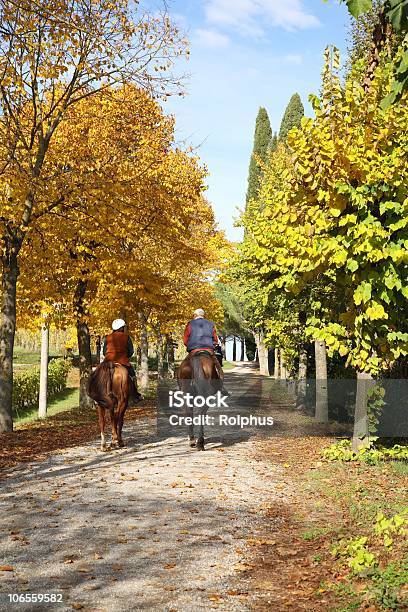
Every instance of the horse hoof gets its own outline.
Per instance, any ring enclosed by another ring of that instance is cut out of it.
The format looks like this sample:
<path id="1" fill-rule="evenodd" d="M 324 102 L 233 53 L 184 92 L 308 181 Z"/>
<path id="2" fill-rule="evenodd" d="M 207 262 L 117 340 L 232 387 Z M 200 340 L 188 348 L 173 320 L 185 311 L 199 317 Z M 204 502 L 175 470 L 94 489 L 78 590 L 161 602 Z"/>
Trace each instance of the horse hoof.
<path id="1" fill-rule="evenodd" d="M 121 448 L 125 447 L 125 443 L 122 441 L 118 443 L 118 447 Z"/>
<path id="2" fill-rule="evenodd" d="M 190 438 L 189 442 L 189 446 L 192 448 L 196 447 L 196 439 L 194 438 Z"/>
<path id="3" fill-rule="evenodd" d="M 196 446 L 197 450 L 199 451 L 203 451 L 205 450 L 204 443 L 203 441 L 197 441 Z"/>
<path id="4" fill-rule="evenodd" d="M 100 447 L 100 451 L 103 452 L 107 452 L 108 450 L 108 449 L 105 445 L 104 447 Z"/>

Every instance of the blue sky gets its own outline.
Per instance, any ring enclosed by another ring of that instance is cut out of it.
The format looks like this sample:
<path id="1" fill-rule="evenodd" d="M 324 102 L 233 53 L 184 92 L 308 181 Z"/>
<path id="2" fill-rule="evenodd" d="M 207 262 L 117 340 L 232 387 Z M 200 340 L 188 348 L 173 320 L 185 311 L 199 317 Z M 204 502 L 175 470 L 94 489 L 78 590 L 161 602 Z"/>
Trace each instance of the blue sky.
<path id="1" fill-rule="evenodd" d="M 267 108 L 273 129 L 278 130 L 283 113 L 290 97 L 296 91 L 300 94 L 308 115 L 313 114 L 307 99 L 310 92 L 318 92 L 323 52 L 326 44 L 334 44 L 345 52 L 348 18 L 346 9 L 335 0 L 325 3 L 321 0 L 172 0 L 169 5 L 170 13 L 175 17 L 190 39 L 191 56 L 187 66 L 190 77 L 187 87 L 188 95 L 183 98 L 174 98 L 165 104 L 164 110 L 176 116 L 176 138 L 198 148 L 198 154 L 210 171 L 207 196 L 213 206 L 220 226 L 231 240 L 240 239 L 241 231 L 233 227 L 238 207 L 244 206 L 249 160 L 252 148 L 255 120 L 260 105 Z M 181 72 L 186 67 L 180 65 Z"/>

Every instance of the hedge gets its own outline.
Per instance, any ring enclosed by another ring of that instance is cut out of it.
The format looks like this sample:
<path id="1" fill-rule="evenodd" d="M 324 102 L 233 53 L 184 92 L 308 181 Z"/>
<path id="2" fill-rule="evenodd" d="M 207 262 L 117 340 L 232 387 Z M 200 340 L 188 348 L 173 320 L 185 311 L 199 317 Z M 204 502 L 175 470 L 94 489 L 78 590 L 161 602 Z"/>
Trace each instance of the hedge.
<path id="1" fill-rule="evenodd" d="M 13 408 L 18 411 L 30 407 L 38 405 L 40 385 L 40 371 L 38 366 L 27 370 L 22 373 L 15 376 L 13 388 Z M 56 359 L 49 362 L 48 375 L 48 391 L 47 396 L 51 397 L 55 395 L 66 388 L 68 374 L 72 364 L 68 360 Z"/>

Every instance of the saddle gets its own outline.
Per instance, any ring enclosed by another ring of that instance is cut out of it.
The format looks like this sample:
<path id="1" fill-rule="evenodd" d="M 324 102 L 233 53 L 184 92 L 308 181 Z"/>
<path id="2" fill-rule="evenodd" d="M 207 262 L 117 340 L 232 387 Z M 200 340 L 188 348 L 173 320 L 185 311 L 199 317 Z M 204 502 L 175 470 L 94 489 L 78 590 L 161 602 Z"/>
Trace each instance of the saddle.
<path id="1" fill-rule="evenodd" d="M 205 349 L 196 349 L 192 351 L 191 351 L 189 355 L 189 357 L 191 357 L 199 355 L 206 355 L 212 357 L 213 357 L 214 353 L 212 351 Z"/>

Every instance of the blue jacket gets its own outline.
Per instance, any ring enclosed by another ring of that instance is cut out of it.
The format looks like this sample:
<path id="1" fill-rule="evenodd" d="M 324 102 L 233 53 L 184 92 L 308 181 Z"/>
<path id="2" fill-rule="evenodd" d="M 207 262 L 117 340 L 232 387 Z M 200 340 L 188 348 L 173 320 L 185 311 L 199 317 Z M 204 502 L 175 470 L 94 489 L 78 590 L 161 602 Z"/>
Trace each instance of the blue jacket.
<path id="1" fill-rule="evenodd" d="M 187 325 L 184 336 L 184 342 L 186 345 L 189 352 L 196 349 L 214 349 L 214 344 L 218 344 L 218 338 L 216 332 L 214 323 L 204 318 L 199 318 L 191 320 Z"/>

